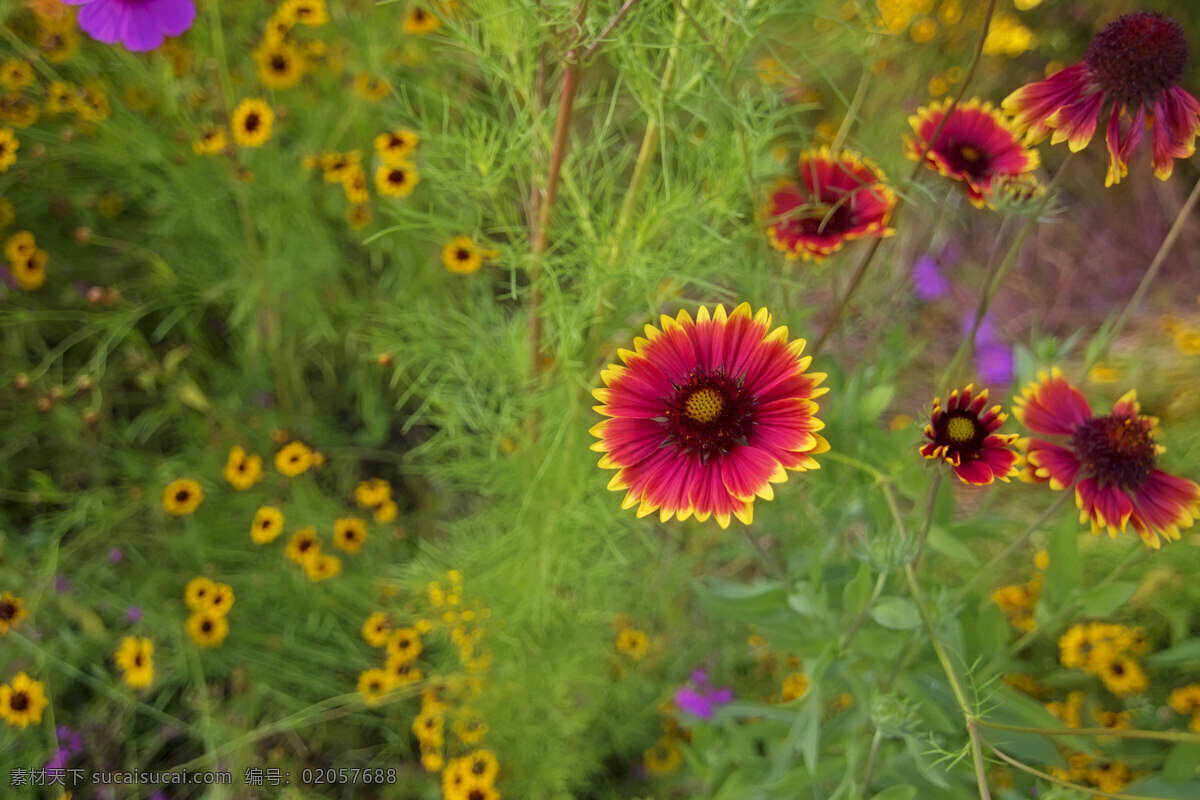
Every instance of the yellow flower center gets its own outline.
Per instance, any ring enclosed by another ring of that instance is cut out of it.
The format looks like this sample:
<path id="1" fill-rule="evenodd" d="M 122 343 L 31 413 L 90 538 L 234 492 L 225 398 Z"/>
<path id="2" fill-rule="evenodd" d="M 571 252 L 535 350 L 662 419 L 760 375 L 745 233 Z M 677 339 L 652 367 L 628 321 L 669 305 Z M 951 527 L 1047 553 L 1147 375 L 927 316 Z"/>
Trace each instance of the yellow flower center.
<path id="1" fill-rule="evenodd" d="M 958 442 L 965 442 L 970 440 L 974 437 L 975 431 L 975 425 L 971 420 L 964 417 L 955 417 L 948 421 L 946 431 L 951 440 Z"/>
<path id="2" fill-rule="evenodd" d="M 971 145 L 963 145 L 960 149 L 959 154 L 963 160 L 973 163 L 978 161 L 980 159 L 981 155 L 980 151 L 975 147 Z"/>
<path id="3" fill-rule="evenodd" d="M 693 393 L 687 400 L 685 404 L 686 413 L 692 420 L 702 423 L 712 422 L 720 415 L 724 408 L 724 403 L 719 393 L 715 389 L 704 387 Z"/>

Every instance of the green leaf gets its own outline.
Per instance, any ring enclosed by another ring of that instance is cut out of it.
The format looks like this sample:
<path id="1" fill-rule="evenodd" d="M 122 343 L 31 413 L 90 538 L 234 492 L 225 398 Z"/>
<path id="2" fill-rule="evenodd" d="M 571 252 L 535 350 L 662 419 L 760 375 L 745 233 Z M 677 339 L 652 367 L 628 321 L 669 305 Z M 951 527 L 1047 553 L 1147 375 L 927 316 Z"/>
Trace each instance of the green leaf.
<path id="1" fill-rule="evenodd" d="M 1050 563 L 1047 571 L 1043 599 L 1050 610 L 1057 611 L 1065 605 L 1082 584 L 1083 568 L 1078 549 L 1078 528 L 1072 518 L 1070 525 L 1059 525 L 1053 532 L 1047 547 Z"/>
<path id="2" fill-rule="evenodd" d="M 1147 655 L 1144 660 L 1149 666 L 1166 666 L 1194 660 L 1200 660 L 1200 639 L 1192 639 L 1164 650 Z"/>
<path id="3" fill-rule="evenodd" d="M 1132 782 L 1122 789 L 1122 793 L 1155 798 L 1159 800 L 1196 800 L 1200 795 L 1200 781 L 1189 781 L 1185 783 L 1168 783 L 1155 774 Z"/>
<path id="4" fill-rule="evenodd" d="M 973 625 L 968 626 L 965 632 L 968 643 L 973 645 L 968 652 L 972 658 L 979 657 L 990 658 L 1002 651 L 1010 636 L 1010 629 L 1006 618 L 1001 610 L 989 599 L 982 602 Z"/>
<path id="5" fill-rule="evenodd" d="M 1109 584 L 1093 587 L 1082 592 L 1078 598 L 1088 616 L 1099 617 L 1107 617 L 1127 602 L 1137 592 L 1138 584 L 1132 581 L 1119 581 Z"/>
<path id="6" fill-rule="evenodd" d="M 874 795 L 871 800 L 915 800 L 917 789 L 910 784 L 892 786 Z"/>
<path id="7" fill-rule="evenodd" d="M 870 612 L 871 618 L 884 627 L 896 630 L 907 630 L 919 627 L 921 623 L 920 615 L 916 606 L 910 600 L 893 596 L 880 598 Z"/>
<path id="8" fill-rule="evenodd" d="M 718 580 L 699 585 L 697 589 L 698 600 L 708 611 L 723 617 L 745 622 L 750 618 L 773 614 L 785 609 L 788 594 L 777 581 L 762 581 L 746 584 Z"/>
<path id="9" fill-rule="evenodd" d="M 872 590 L 872 573 L 869 565 L 865 562 L 860 565 L 858 572 L 854 578 L 847 583 L 843 589 L 843 609 L 851 615 L 857 615 L 865 608 Z"/>
<path id="10" fill-rule="evenodd" d="M 861 406 L 864 418 L 868 421 L 874 421 L 885 411 L 892 401 L 895 394 L 895 386 L 888 384 L 874 386 L 864 397 Z"/>
<path id="11" fill-rule="evenodd" d="M 974 566 L 978 565 L 978 559 L 972 551 L 959 538 L 948 532 L 946 528 L 935 524 L 930 529 L 927 541 L 930 548 L 954 561 Z"/>
<path id="12" fill-rule="evenodd" d="M 1161 779 L 1168 783 L 1180 783 L 1194 777 L 1200 762 L 1200 743 L 1183 742 L 1173 747 L 1164 761 L 1160 774 Z"/>
<path id="13" fill-rule="evenodd" d="M 199 412 L 207 412 L 210 407 L 210 403 L 205 395 L 195 382 L 190 379 L 184 379 L 177 387 L 177 394 L 180 401 L 185 405 Z"/>

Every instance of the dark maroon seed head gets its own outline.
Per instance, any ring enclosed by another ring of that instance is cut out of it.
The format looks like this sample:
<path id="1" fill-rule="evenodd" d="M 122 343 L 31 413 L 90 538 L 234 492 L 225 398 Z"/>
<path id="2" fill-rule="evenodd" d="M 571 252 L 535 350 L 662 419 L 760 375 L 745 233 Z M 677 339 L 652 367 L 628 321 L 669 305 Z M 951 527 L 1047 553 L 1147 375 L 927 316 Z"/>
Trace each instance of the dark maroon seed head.
<path id="1" fill-rule="evenodd" d="M 1187 40 L 1181 27 L 1171 19 L 1155 12 L 1138 12 L 1120 17 L 1095 36 L 1088 48 L 1085 59 L 1095 81 L 1121 104 L 1134 105 L 1150 101 L 1159 93 L 1179 84 L 1183 76 L 1188 56 Z"/>
<path id="2" fill-rule="evenodd" d="M 1114 484 L 1124 489 L 1135 489 L 1143 483 L 1153 471 L 1157 450 L 1144 421 L 1128 417 L 1111 415 L 1091 419 L 1079 425 L 1072 434 L 1071 443 L 1073 449 L 1088 470 L 1104 485 Z"/>

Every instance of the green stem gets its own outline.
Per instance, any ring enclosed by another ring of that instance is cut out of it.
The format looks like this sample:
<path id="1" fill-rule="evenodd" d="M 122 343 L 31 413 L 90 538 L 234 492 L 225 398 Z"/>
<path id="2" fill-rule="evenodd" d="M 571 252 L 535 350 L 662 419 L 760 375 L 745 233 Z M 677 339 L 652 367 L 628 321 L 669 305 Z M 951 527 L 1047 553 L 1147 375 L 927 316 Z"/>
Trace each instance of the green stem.
<path id="1" fill-rule="evenodd" d="M 1095 350 L 1095 355 L 1084 367 L 1085 374 L 1103 357 L 1126 325 L 1134 311 L 1138 306 L 1182 232 L 1185 223 L 1200 198 L 1200 181 L 1197 182 L 1171 226 L 1137 288 L 1104 340 L 1103 345 Z"/>
<path id="2" fill-rule="evenodd" d="M 742 529 L 746 538 L 757 552 L 764 563 L 777 579 L 786 584 L 787 575 L 786 571 L 783 567 L 755 538 L 751 533 L 749 527 L 743 526 Z"/>
<path id="3" fill-rule="evenodd" d="M 996 0 L 989 0 L 981 31 L 974 54 L 959 90 L 946 108 L 941 120 L 918 157 L 909 178 L 910 182 L 916 180 L 925 164 L 925 158 L 929 150 L 938 139 L 954 108 L 958 105 L 965 93 L 975 73 L 981 59 L 984 45 L 996 5 Z M 811 356 L 818 355 L 836 327 L 850 301 L 856 292 L 882 242 L 881 238 L 875 238 L 871 246 L 855 272 L 845 293 L 836 306 L 828 322 L 814 345 Z M 899 209 L 902 202 L 898 199 L 893 209 L 894 215 Z"/>
<path id="4" fill-rule="evenodd" d="M 978 725 L 993 729 L 1050 736 L 1105 736 L 1115 738 L 1143 739 L 1183 743 L 1200 743 L 1200 734 L 1171 731 L 1158 731 L 1131 729 L 1093 728 L 1080 728 L 1046 729 L 989 722 L 981 718 L 976 720 Z"/>
<path id="5" fill-rule="evenodd" d="M 976 572 L 964 587 L 958 593 L 955 601 L 960 601 L 968 595 L 972 589 L 982 581 L 991 579 L 995 574 L 995 568 L 1011 554 L 1026 544 L 1030 538 L 1049 518 L 1055 514 L 1071 495 L 1071 488 L 1062 491 L 1049 508 L 1023 532 L 1001 551 L 986 562 L 984 566 Z"/>
<path id="6" fill-rule="evenodd" d="M 990 272 L 984 284 L 969 335 L 965 337 L 955 354 L 937 382 L 936 388 L 947 387 L 946 392 L 950 390 L 949 382 L 973 349 L 976 336 L 983 319 L 986 315 L 995 294 L 1039 218 L 1053 198 L 1053 194 L 1065 174 L 1067 166 L 1071 163 L 1074 153 L 1068 153 L 1049 184 L 1045 188 L 1045 192 L 1037 207 L 1029 216 L 1010 246 L 998 268 Z"/>
<path id="7" fill-rule="evenodd" d="M 939 469 L 935 473 L 929 489 L 924 510 L 924 523 L 917 544 L 917 549 L 912 561 L 915 570 L 918 567 L 933 519 L 933 513 L 937 495 L 943 475 L 943 470 Z"/>
<path id="8" fill-rule="evenodd" d="M 1052 783 L 1079 791 L 1084 793 L 1084 796 L 1106 798 L 1113 800 L 1160 800 L 1162 799 L 1147 796 L 1105 792 L 1093 787 L 1086 786 L 1057 778 L 1050 774 L 1029 766 L 1007 755 L 984 738 L 982 742 L 999 758 L 1006 763 L 1022 771 Z"/>

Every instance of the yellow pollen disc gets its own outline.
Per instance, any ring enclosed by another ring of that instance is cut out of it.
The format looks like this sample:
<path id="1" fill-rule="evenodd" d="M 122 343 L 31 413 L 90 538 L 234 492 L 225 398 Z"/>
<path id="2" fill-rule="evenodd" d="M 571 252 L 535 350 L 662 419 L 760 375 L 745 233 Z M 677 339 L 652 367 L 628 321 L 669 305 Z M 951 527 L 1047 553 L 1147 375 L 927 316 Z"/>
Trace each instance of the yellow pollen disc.
<path id="1" fill-rule="evenodd" d="M 946 431 L 950 439 L 956 442 L 965 442 L 970 440 L 974 437 L 975 431 L 975 426 L 972 421 L 964 417 L 955 417 L 948 421 Z"/>
<path id="2" fill-rule="evenodd" d="M 959 154 L 964 160 L 972 163 L 978 161 L 982 155 L 976 147 L 969 145 L 965 145 L 960 148 Z"/>
<path id="3" fill-rule="evenodd" d="M 697 422 L 704 423 L 711 422 L 717 418 L 723 410 L 724 404 L 722 399 L 718 392 L 710 388 L 702 388 L 692 394 L 685 403 L 685 409 L 688 417 Z"/>

